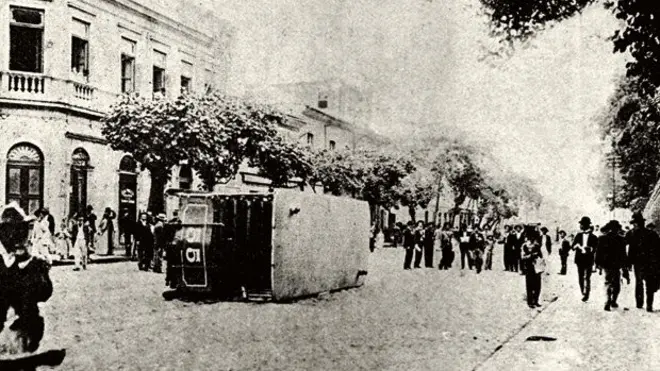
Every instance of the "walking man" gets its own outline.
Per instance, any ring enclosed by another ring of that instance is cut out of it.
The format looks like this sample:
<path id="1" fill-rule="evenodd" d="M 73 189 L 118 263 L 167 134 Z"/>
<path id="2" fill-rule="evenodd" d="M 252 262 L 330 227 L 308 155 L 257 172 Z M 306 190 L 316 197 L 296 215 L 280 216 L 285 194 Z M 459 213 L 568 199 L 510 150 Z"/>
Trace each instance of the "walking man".
<path id="1" fill-rule="evenodd" d="M 559 254 L 561 261 L 561 268 L 560 275 L 566 275 L 567 271 L 567 262 L 569 254 L 571 249 L 571 243 L 567 240 L 565 230 L 560 230 L 559 233 L 559 238 L 560 238 L 559 242 L 560 246 L 559 250 Z"/>
<path id="2" fill-rule="evenodd" d="M 635 291 L 636 305 L 639 309 L 643 308 L 644 300 L 644 292 L 646 292 L 646 309 L 649 313 L 653 311 L 654 294 L 657 289 L 658 283 L 658 272 L 660 269 L 660 238 L 654 231 L 650 230 L 645 227 L 645 220 L 641 213 L 634 213 L 631 222 L 633 229 L 627 234 L 626 239 L 629 246 L 628 257 L 629 264 L 634 268 L 635 282 Z"/>
<path id="3" fill-rule="evenodd" d="M 604 310 L 609 311 L 613 308 L 618 308 L 617 299 L 620 292 L 620 286 L 621 272 L 623 269 L 623 276 L 629 282 L 629 278 L 626 259 L 626 247 L 625 240 L 619 233 L 621 226 L 618 221 L 612 220 L 604 226 L 604 234 L 598 238 L 598 243 L 595 256 L 595 262 L 597 267 L 604 270 L 605 274 L 606 300 Z"/>
<path id="4" fill-rule="evenodd" d="M 594 254 L 598 240 L 596 236 L 592 233 L 591 220 L 590 218 L 585 216 L 579 222 L 581 232 L 576 235 L 572 245 L 575 252 L 575 263 L 577 267 L 579 283 L 582 295 L 583 295 L 582 302 L 588 302 L 590 291 L 590 283 L 592 271 L 594 264 Z"/>

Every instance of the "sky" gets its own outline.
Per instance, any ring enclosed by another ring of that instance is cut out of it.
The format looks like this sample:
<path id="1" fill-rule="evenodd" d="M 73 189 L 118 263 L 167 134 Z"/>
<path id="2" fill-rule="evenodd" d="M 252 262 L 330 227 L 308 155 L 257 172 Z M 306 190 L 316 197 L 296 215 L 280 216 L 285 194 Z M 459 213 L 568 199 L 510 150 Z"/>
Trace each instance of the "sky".
<path id="1" fill-rule="evenodd" d="M 231 22 L 237 30 L 230 87 L 239 94 L 248 86 L 339 78 L 373 92 L 376 113 L 372 127 L 385 134 L 395 136 L 405 135 L 411 122 L 423 130 L 443 132 L 458 128 L 479 141 L 488 143 L 500 163 L 535 180 L 546 199 L 593 214 L 602 212 L 593 183 L 604 150 L 594 118 L 604 107 L 615 86 L 615 78 L 624 73 L 625 58 L 612 53 L 612 44 L 606 39 L 617 27 L 615 19 L 599 5 L 589 8 L 581 15 L 546 31 L 527 45 L 518 45 L 510 57 L 482 60 L 496 43 L 489 37 L 477 0 L 241 0 L 195 0 L 199 5 L 213 9 L 218 16 Z"/>

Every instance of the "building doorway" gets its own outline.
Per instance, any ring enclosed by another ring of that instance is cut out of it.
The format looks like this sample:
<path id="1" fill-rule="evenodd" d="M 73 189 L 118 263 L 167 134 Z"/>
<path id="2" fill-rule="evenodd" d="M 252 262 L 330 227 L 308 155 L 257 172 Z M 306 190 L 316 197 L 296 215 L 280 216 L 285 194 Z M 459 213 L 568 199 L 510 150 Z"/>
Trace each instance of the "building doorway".
<path id="1" fill-rule="evenodd" d="M 18 143 L 9 150 L 7 157 L 6 192 L 6 199 L 7 203 L 14 201 L 18 203 L 23 210 L 28 214 L 32 214 L 43 206 L 43 175 L 44 171 L 43 156 L 41 152 L 37 147 L 27 143 Z"/>
<path id="2" fill-rule="evenodd" d="M 76 213 L 79 215 L 85 215 L 86 208 L 88 203 L 87 193 L 88 175 L 90 168 L 90 158 L 87 152 L 83 148 L 79 148 L 73 151 L 71 169 L 71 178 L 70 183 L 71 187 L 70 202 L 70 215 Z"/>
<path id="3" fill-rule="evenodd" d="M 125 246 L 132 246 L 132 236 L 131 227 L 136 221 L 137 206 L 136 202 L 137 190 L 137 164 L 133 157 L 126 155 L 121 160 L 119 166 L 119 185 L 118 204 L 119 208 L 118 217 L 118 223 L 119 241 Z M 127 249 L 127 255 L 129 255 L 130 249 Z"/>

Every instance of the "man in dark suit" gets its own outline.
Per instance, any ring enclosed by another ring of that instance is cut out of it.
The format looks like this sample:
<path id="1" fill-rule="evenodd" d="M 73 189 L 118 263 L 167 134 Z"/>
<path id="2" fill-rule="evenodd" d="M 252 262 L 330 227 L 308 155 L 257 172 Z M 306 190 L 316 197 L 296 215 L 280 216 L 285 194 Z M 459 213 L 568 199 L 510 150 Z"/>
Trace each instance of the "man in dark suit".
<path id="1" fill-rule="evenodd" d="M 138 249 L 138 266 L 140 270 L 148 271 L 150 267 L 153 258 L 154 238 L 150 223 L 148 223 L 148 215 L 145 213 L 141 213 L 139 221 L 135 227 L 134 234 Z"/>
<path id="2" fill-rule="evenodd" d="M 415 246 L 415 238 L 413 230 L 413 222 L 409 221 L 406 226 L 403 232 L 403 246 L 405 251 L 404 266 L 404 270 L 410 270 L 411 268 Z"/>
<path id="3" fill-rule="evenodd" d="M 657 233 L 645 227 L 645 221 L 641 213 L 635 213 L 630 223 L 633 225 L 633 229 L 626 235 L 626 241 L 629 245 L 628 258 L 629 264 L 634 268 L 635 280 L 635 295 L 637 308 L 642 308 L 644 303 L 644 292 L 646 292 L 646 309 L 649 313 L 653 311 L 654 294 L 658 287 L 660 264 L 660 238 Z"/>
<path id="4" fill-rule="evenodd" d="M 626 266 L 627 265 L 626 246 L 625 239 L 619 235 L 621 227 L 618 221 L 612 220 L 603 227 L 604 234 L 598 237 L 598 244 L 595 255 L 595 261 L 597 268 L 605 270 L 606 301 L 604 310 L 609 311 L 613 308 L 618 308 L 617 300 L 620 290 L 621 274 L 623 270 L 623 277 L 629 281 L 628 272 Z"/>
<path id="5" fill-rule="evenodd" d="M 509 271 L 515 272 L 519 272 L 519 265 L 522 245 L 524 244 L 524 239 L 523 226 L 519 224 L 514 227 L 514 232 L 510 234 L 507 238 L 507 242 L 509 250 Z"/>
<path id="6" fill-rule="evenodd" d="M 559 254 L 561 261 L 561 268 L 560 275 L 566 275 L 567 269 L 567 261 L 571 248 L 571 244 L 566 238 L 566 232 L 562 229 L 558 234 L 560 239 L 559 242 L 560 246 L 559 250 Z"/>
<path id="7" fill-rule="evenodd" d="M 511 251 L 512 247 L 509 243 L 509 237 L 512 233 L 510 225 L 504 225 L 504 232 L 501 241 L 499 242 L 503 244 L 503 256 L 505 271 L 510 271 L 511 267 L 510 265 L 511 255 Z"/>
<path id="8" fill-rule="evenodd" d="M 583 296 L 582 301 L 584 302 L 588 301 L 591 287 L 591 276 L 594 263 L 594 255 L 598 240 L 596 236 L 592 233 L 591 222 L 591 218 L 584 216 L 579 223 L 581 232 L 576 235 L 571 247 L 575 250 L 575 263 L 577 267 L 580 288 Z"/>

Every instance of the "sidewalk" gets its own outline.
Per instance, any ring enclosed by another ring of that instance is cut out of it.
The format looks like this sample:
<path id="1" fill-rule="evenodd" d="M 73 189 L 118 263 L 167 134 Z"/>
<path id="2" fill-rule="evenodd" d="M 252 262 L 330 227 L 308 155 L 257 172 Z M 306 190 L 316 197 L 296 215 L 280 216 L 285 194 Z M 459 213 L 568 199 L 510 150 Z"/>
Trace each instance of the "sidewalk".
<path id="1" fill-rule="evenodd" d="M 131 259 L 123 254 L 123 250 L 122 250 L 113 255 L 101 255 L 91 254 L 89 257 L 89 264 L 103 264 L 132 261 Z M 55 266 L 65 266 L 74 265 L 74 259 L 64 259 L 62 260 L 53 260 L 52 265 Z"/>
<path id="2" fill-rule="evenodd" d="M 525 326 L 487 360 L 474 370 L 624 370 L 628 369 L 643 370 L 660 370 L 660 314 L 657 310 L 653 313 L 648 313 L 635 307 L 634 292 L 634 278 L 629 285 L 623 283 L 619 303 L 620 307 L 609 313 L 603 310 L 605 299 L 603 277 L 595 273 L 592 277 L 592 288 L 590 302 L 582 303 L 575 273 L 575 266 L 572 265 L 568 276 L 550 275 L 551 279 L 559 289 L 559 298 Z M 539 336 L 557 339 L 553 341 L 528 341 L 529 336 Z"/>

